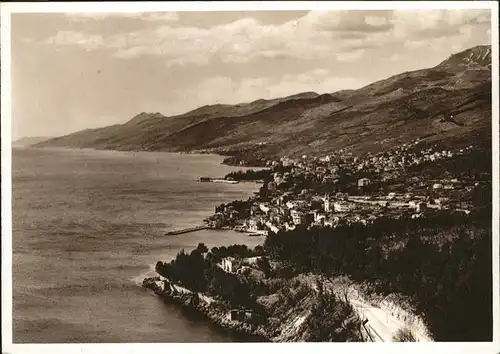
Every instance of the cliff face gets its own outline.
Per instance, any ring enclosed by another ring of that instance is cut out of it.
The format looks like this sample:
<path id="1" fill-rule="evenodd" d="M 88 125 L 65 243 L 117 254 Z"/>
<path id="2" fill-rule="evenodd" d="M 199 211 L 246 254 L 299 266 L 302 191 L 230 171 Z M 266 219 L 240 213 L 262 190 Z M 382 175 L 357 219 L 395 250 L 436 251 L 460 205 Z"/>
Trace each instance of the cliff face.
<path id="1" fill-rule="evenodd" d="M 320 95 L 310 92 L 272 100 L 262 100 L 236 105 L 219 105 L 205 106 L 178 116 L 166 117 L 158 113 L 141 113 L 125 124 L 83 131 L 37 144 L 38 147 L 57 146 L 126 150 L 173 151 L 201 151 L 231 155 L 270 156 L 297 155 L 315 153 L 325 153 L 347 147 L 354 153 L 383 151 L 417 138 L 425 142 L 441 142 L 455 139 L 472 140 L 491 133 L 491 46 L 478 46 L 454 55 L 433 68 L 404 73 L 376 82 L 357 90 L 350 90 Z M 443 115 L 454 115 L 454 121 L 442 120 Z"/>
<path id="2" fill-rule="evenodd" d="M 267 330 L 265 325 L 250 324 L 243 321 L 233 321 L 228 318 L 228 313 L 229 309 L 227 305 L 204 294 L 194 293 L 186 289 L 177 286 L 167 281 L 161 281 L 157 278 L 146 278 L 143 282 L 143 287 L 150 289 L 157 295 L 161 297 L 165 302 L 176 304 L 189 311 L 195 312 L 208 320 L 212 323 L 234 334 L 245 336 L 250 342 L 272 341 L 273 337 Z"/>

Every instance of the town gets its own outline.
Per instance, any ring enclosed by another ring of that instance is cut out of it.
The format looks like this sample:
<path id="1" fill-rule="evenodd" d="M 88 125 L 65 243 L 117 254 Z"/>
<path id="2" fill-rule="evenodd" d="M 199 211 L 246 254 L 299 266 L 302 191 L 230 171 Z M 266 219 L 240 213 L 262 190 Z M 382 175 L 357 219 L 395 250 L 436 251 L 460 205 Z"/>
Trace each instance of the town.
<path id="1" fill-rule="evenodd" d="M 327 227 L 334 228 L 342 224 L 360 223 L 366 225 L 381 217 L 398 218 L 404 215 L 414 218 L 422 218 L 443 211 L 454 211 L 468 215 L 473 208 L 472 197 L 476 189 L 490 182 L 489 175 L 475 174 L 457 168 L 455 173 L 453 168 L 461 158 L 470 160 L 478 150 L 471 145 L 456 149 L 440 150 L 433 146 L 420 148 L 420 141 L 416 140 L 408 144 L 404 144 L 390 152 L 375 154 L 368 153 L 361 158 L 342 150 L 336 153 L 320 157 L 303 156 L 297 159 L 283 157 L 278 160 L 265 162 L 267 174 L 259 191 L 247 201 L 238 201 L 216 207 L 215 214 L 205 221 L 210 228 L 228 228 L 257 235 L 267 235 L 269 231 L 292 230 L 296 228 Z M 448 162 L 452 168 L 432 174 L 433 166 L 441 167 Z M 244 173 L 226 175 L 229 180 L 242 177 Z M 258 175 L 250 169 L 249 174 Z M 427 171 L 429 175 L 422 175 L 423 171 Z"/>

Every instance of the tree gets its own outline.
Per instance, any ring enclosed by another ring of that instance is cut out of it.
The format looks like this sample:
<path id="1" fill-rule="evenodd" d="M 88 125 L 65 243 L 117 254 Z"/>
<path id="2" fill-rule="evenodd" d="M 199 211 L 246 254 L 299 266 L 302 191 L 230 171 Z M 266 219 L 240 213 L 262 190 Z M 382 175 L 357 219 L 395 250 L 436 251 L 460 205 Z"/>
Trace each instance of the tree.
<path id="1" fill-rule="evenodd" d="M 263 185 L 259 190 L 259 194 L 260 198 L 265 199 L 268 197 L 268 190 L 267 183 Z"/>
<path id="2" fill-rule="evenodd" d="M 262 245 L 256 245 L 253 250 L 253 253 L 256 255 L 263 255 L 264 253 L 264 249 Z"/>
<path id="3" fill-rule="evenodd" d="M 155 268 L 156 272 L 161 274 L 161 272 L 163 268 L 164 264 L 162 263 L 164 262 L 158 261 L 156 264 Z"/>
<path id="4" fill-rule="evenodd" d="M 348 302 L 351 294 L 351 282 L 348 276 L 342 276 L 337 279 L 338 283 L 334 285 L 339 287 L 339 291 L 345 302 Z"/>
<path id="5" fill-rule="evenodd" d="M 196 249 L 201 253 L 205 253 L 209 251 L 208 250 L 207 246 L 203 243 L 199 243 Z"/>
<path id="6" fill-rule="evenodd" d="M 309 330 L 306 341 L 313 342 L 343 342 L 362 341 L 360 327 L 361 329 L 361 320 L 353 308 L 350 304 L 342 301 L 335 296 L 327 293 L 323 293 L 318 295 L 318 301 L 314 306 L 307 320 Z"/>
<path id="7" fill-rule="evenodd" d="M 269 277 L 272 273 L 272 269 L 268 259 L 266 258 L 268 257 L 262 257 L 258 259 L 257 264 L 259 268 L 263 271 L 266 277 Z"/>

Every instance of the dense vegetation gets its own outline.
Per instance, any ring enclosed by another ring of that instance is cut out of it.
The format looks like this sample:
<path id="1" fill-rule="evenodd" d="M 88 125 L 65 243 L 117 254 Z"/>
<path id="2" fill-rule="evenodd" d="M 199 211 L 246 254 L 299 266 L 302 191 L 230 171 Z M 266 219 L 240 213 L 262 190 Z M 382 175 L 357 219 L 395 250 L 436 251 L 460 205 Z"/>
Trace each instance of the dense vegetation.
<path id="1" fill-rule="evenodd" d="M 206 293 L 217 297 L 227 302 L 233 306 L 243 306 L 262 313 L 262 309 L 255 302 L 255 297 L 265 291 L 264 285 L 259 285 L 251 278 L 225 272 L 215 264 L 223 258 L 228 257 L 243 258 L 263 255 L 263 251 L 262 247 L 258 246 L 253 250 L 244 245 L 234 245 L 227 247 L 214 247 L 207 253 L 208 250 L 204 244 L 200 243 L 197 248 L 188 254 L 183 250 L 177 254 L 176 258 L 169 263 L 157 262 L 156 267 L 156 271 L 161 275 L 194 291 Z M 261 264 L 267 264 L 265 258 Z M 206 257 L 202 256 L 206 252 Z"/>
<path id="2" fill-rule="evenodd" d="M 263 277 L 256 277 L 249 274 L 240 274 L 228 273 L 215 265 L 224 257 L 232 256 L 238 258 L 262 255 L 264 251 L 263 246 L 257 246 L 252 250 L 243 245 L 234 245 L 229 247 L 211 248 L 210 253 L 204 244 L 199 244 L 197 248 L 188 254 L 182 251 L 169 263 L 157 262 L 156 271 L 169 279 L 194 291 L 205 293 L 226 303 L 227 309 L 242 307 L 259 315 L 263 319 L 267 319 L 267 331 L 278 336 L 283 322 L 295 318 L 299 312 L 309 311 L 306 321 L 306 325 L 299 334 L 304 341 L 322 342 L 329 341 L 345 342 L 362 340 L 360 331 L 361 321 L 351 305 L 331 294 L 320 291 L 318 295 L 309 287 L 295 279 L 288 279 L 276 277 L 272 271 L 268 259 L 264 257 L 257 263 L 257 268 L 263 272 Z M 258 297 L 274 296 L 276 301 L 271 304 L 259 304 Z"/>
<path id="3" fill-rule="evenodd" d="M 225 179 L 232 179 L 238 181 L 255 181 L 260 180 L 269 181 L 271 178 L 271 171 L 266 169 L 258 170 L 248 169 L 250 170 L 243 171 L 241 170 L 233 172 L 230 173 L 225 176 Z"/>
<path id="4" fill-rule="evenodd" d="M 413 166 L 405 172 L 407 177 L 416 176 L 427 179 L 446 178 L 471 179 L 476 181 L 487 180 L 491 180 L 492 159 L 491 140 L 490 131 L 484 133 L 474 142 L 475 148 L 461 155 L 456 155 L 452 158 L 439 161 L 438 163 L 429 161 L 421 164 L 417 166 Z"/>
<path id="5" fill-rule="evenodd" d="M 252 167 L 264 167 L 265 165 L 265 159 L 262 157 L 256 157 L 244 152 L 240 152 L 235 156 L 231 156 L 224 158 L 223 163 L 222 161 L 223 164 L 232 165 L 236 165 Z"/>
<path id="6" fill-rule="evenodd" d="M 321 286 L 319 286 L 320 292 L 317 299 L 312 308 L 311 315 L 307 318 L 308 332 L 305 340 L 311 342 L 343 342 L 362 341 L 361 330 L 361 320 L 356 314 L 352 305 L 347 302 L 340 300 L 337 296 L 330 294 L 325 294 Z"/>
<path id="7" fill-rule="evenodd" d="M 381 219 L 368 226 L 359 225 L 341 226 L 335 229 L 296 230 L 268 235 L 264 247 L 271 258 L 286 263 L 291 275 L 307 272 L 323 273 L 332 276 L 347 274 L 359 282 L 368 282 L 371 289 L 383 295 L 398 293 L 409 296 L 417 310 L 423 314 L 432 333 L 439 341 L 492 340 L 492 305 L 491 208 L 467 216 L 443 212 L 432 217 L 421 219 Z"/>
<path id="8" fill-rule="evenodd" d="M 221 204 L 214 209 L 216 213 L 224 211 L 227 208 L 231 208 L 239 213 L 240 217 L 246 217 L 250 215 L 250 209 L 253 202 L 250 198 L 249 200 L 245 201 L 240 200 L 236 200 L 226 204 Z"/>

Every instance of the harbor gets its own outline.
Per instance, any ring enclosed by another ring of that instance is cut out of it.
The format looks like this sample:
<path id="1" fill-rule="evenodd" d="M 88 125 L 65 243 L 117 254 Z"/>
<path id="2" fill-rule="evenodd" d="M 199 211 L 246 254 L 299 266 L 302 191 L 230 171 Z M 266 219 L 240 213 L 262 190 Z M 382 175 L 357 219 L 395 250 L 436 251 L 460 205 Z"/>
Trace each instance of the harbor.
<path id="1" fill-rule="evenodd" d="M 239 182 L 235 180 L 222 178 L 201 177 L 200 177 L 199 180 L 199 182 L 204 182 L 221 183 L 234 184 L 238 184 Z"/>
<path id="2" fill-rule="evenodd" d="M 261 230 L 256 230 L 252 231 L 246 228 L 230 227 L 221 227 L 219 228 L 208 225 L 201 225 L 194 227 L 186 228 L 169 231 L 164 235 L 177 235 L 194 232 L 202 230 L 209 230 L 207 229 L 216 230 L 231 230 L 242 233 L 246 233 L 250 236 L 263 236 L 267 235 L 267 231 Z"/>

